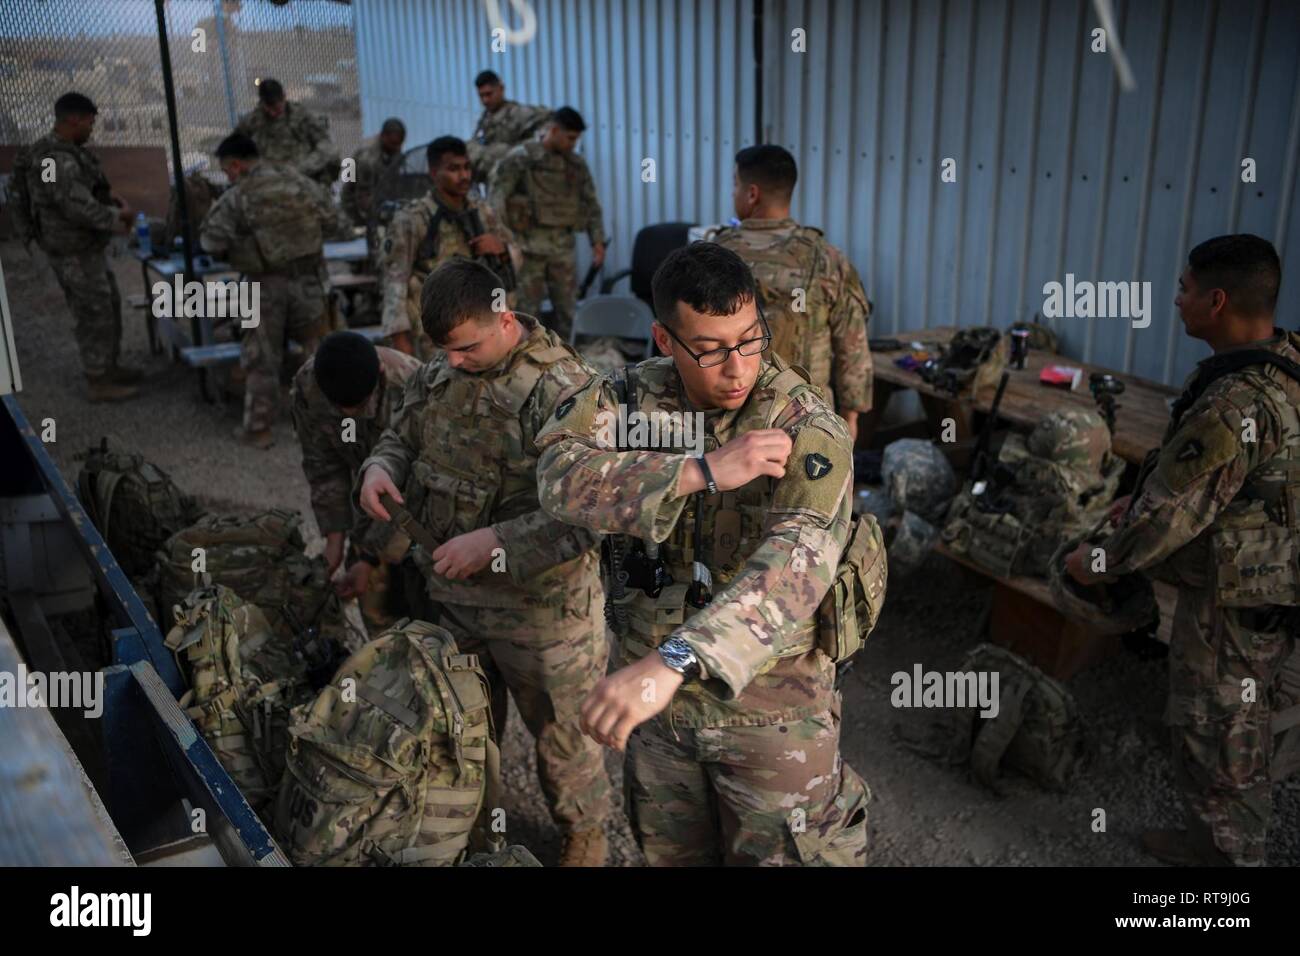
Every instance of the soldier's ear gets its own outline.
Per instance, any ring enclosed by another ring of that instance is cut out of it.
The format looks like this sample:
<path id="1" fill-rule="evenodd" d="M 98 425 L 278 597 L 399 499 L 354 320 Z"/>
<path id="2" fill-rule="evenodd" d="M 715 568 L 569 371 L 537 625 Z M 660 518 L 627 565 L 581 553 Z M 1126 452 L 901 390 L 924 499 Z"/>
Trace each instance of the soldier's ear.
<path id="1" fill-rule="evenodd" d="M 657 321 L 652 324 L 652 331 L 655 342 L 661 355 L 668 356 L 672 354 L 672 340 L 664 327 L 660 322 Z"/>

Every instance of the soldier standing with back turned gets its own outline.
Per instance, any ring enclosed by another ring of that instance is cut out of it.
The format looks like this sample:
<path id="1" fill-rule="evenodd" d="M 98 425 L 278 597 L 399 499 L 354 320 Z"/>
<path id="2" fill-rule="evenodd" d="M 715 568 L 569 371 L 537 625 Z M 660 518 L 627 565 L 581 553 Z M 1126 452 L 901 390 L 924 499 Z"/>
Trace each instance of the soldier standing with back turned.
<path id="1" fill-rule="evenodd" d="M 773 349 L 791 364 L 804 368 L 848 425 L 851 437 L 856 440 L 858 415 L 872 408 L 872 364 L 867 338 L 869 301 L 855 268 L 841 251 L 826 241 L 820 229 L 798 224 L 790 215 L 792 196 L 798 175 L 794 156 L 778 145 L 759 145 L 740 150 L 735 157 L 733 202 L 740 226 L 722 230 L 714 240 L 738 253 L 754 272 L 773 333 Z"/>
<path id="2" fill-rule="evenodd" d="M 519 310 L 537 317 L 544 298 L 549 297 L 555 310 L 554 330 L 563 341 L 568 339 L 577 302 L 576 231 L 586 231 L 592 246 L 592 264 L 598 268 L 604 262 L 606 243 L 601 209 L 589 168 L 574 149 L 586 125 L 574 109 L 563 106 L 554 113 L 541 139 L 515 147 L 498 164 L 492 178 L 490 197 L 506 225 L 520 238 L 525 258 L 519 281 Z"/>
<path id="3" fill-rule="evenodd" d="M 1117 502 L 1118 528 L 1100 544 L 1105 569 L 1096 566 L 1092 544 L 1085 543 L 1068 556 L 1065 569 L 1080 584 L 1106 583 L 1136 570 L 1178 586 L 1178 597 L 1170 641 L 1167 720 L 1172 726 L 1174 777 L 1184 799 L 1186 830 L 1149 830 L 1141 839 L 1150 854 L 1176 865 L 1263 865 L 1272 809 L 1273 698 L 1281 667 L 1294 648 L 1300 592 L 1296 563 L 1300 539 L 1300 336 L 1274 327 L 1281 263 L 1271 243 L 1253 235 L 1228 235 L 1208 240 L 1190 251 L 1175 301 L 1188 336 L 1206 341 L 1216 353 L 1199 364 L 1177 402 L 1160 448 L 1147 455 L 1134 496 Z"/>
<path id="4" fill-rule="evenodd" d="M 216 157 L 233 186 L 222 194 L 201 224 L 200 234 L 204 250 L 226 258 L 256 290 L 256 324 L 245 332 L 241 345 L 241 367 L 246 371 L 244 421 L 234 434 L 240 442 L 264 449 L 275 443 L 271 431 L 280 400 L 280 371 L 286 334 L 298 341 L 309 355 L 314 351 L 325 317 L 325 289 L 329 278 L 322 255 L 325 236 L 345 232 L 349 225 L 331 203 L 326 190 L 291 167 L 262 161 L 253 140 L 236 132 L 217 146 Z"/>
<path id="5" fill-rule="evenodd" d="M 595 740 L 625 752 L 627 806 L 634 831 L 650 865 L 861 865 L 865 861 L 868 790 L 840 755 L 840 696 L 834 685 L 837 666 L 818 641 L 817 612 L 835 577 L 852 528 L 852 454 L 846 428 L 806 378 L 775 355 L 763 356 L 770 340 L 749 270 L 736 254 L 714 243 L 696 243 L 671 253 L 654 275 L 655 340 L 664 356 L 635 365 L 624 390 L 612 376 L 598 376 L 562 401 L 538 438 L 540 499 L 546 512 L 566 522 L 635 543 L 607 578 L 622 664 L 582 704 L 583 727 Z M 613 450 L 609 433 L 621 404 L 627 415 L 702 415 L 705 449 Z M 883 602 L 883 543 L 877 535 L 865 551 L 873 559 L 872 592 Z M 640 586 L 619 574 L 660 560 L 671 580 L 642 573 Z"/>
<path id="6" fill-rule="evenodd" d="M 142 372 L 118 365 L 121 337 L 121 295 L 104 253 L 119 222 L 128 224 L 135 213 L 113 195 L 98 159 L 85 148 L 95 125 L 97 109 L 89 97 L 70 91 L 55 102 L 55 123 L 53 131 L 16 155 L 12 183 L 15 199 L 11 206 L 20 238 L 29 243 L 34 238 L 46 255 L 75 320 L 74 332 L 87 381 L 90 402 L 125 400 L 136 395 Z"/>

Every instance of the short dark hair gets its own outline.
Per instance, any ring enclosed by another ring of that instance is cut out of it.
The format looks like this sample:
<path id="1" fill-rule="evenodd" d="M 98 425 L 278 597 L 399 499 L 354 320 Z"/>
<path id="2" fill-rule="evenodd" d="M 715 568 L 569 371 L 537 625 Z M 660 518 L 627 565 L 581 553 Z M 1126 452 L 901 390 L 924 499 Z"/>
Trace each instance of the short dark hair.
<path id="1" fill-rule="evenodd" d="M 1261 316 L 1273 313 L 1277 302 L 1281 277 L 1280 262 L 1276 249 L 1269 240 L 1250 234 L 1233 234 L 1216 237 L 1199 244 L 1188 254 L 1188 265 L 1202 292 L 1217 288 L 1224 291 L 1234 310 L 1248 316 Z"/>
<path id="2" fill-rule="evenodd" d="M 496 313 L 493 308 L 504 285 L 496 273 L 482 263 L 461 257 L 453 257 L 435 269 L 425 280 L 421 291 L 420 310 L 422 327 L 437 346 L 445 342 L 455 328 L 467 321 L 488 322 Z"/>
<path id="3" fill-rule="evenodd" d="M 240 159 L 257 159 L 260 154 L 255 141 L 250 137 L 244 134 L 236 132 L 229 135 L 216 147 L 215 155 L 220 161 L 229 158 Z"/>
<path id="4" fill-rule="evenodd" d="M 241 159 L 257 159 L 260 154 L 255 141 L 250 137 L 244 134 L 235 132 L 223 139 L 217 147 L 214 155 L 221 161 L 228 158 Z"/>
<path id="5" fill-rule="evenodd" d="M 652 279 L 652 295 L 656 317 L 663 325 L 674 325 L 677 320 L 677 303 L 684 302 L 696 311 L 710 315 L 725 316 L 735 314 L 747 301 L 756 300 L 756 284 L 749 267 L 736 253 L 721 245 L 710 242 L 697 242 L 672 251 L 657 269 Z"/>
<path id="6" fill-rule="evenodd" d="M 734 157 L 738 179 L 746 185 L 757 185 L 763 190 L 777 196 L 787 198 L 791 196 L 797 181 L 797 164 L 792 154 L 781 146 L 773 144 L 762 144 L 741 149 Z"/>
<path id="7" fill-rule="evenodd" d="M 338 331 L 329 334 L 322 340 L 313 357 L 313 375 L 317 385 L 328 400 L 340 407 L 355 407 L 366 401 L 376 388 L 380 375 L 380 362 L 376 348 L 364 335 L 351 331 Z"/>
<path id="8" fill-rule="evenodd" d="M 60 121 L 73 116 L 92 116 L 97 115 L 97 108 L 91 99 L 87 96 L 78 92 L 68 92 L 59 97 L 54 104 L 54 113 L 56 120 Z"/>
<path id="9" fill-rule="evenodd" d="M 442 157 L 448 153 L 458 156 L 468 156 L 467 146 L 464 141 L 454 136 L 445 135 L 437 138 L 428 145 L 426 152 L 428 167 L 433 169 L 440 165 Z"/>
<path id="10" fill-rule="evenodd" d="M 501 85 L 501 80 L 498 74 L 491 70 L 483 70 L 475 77 L 474 82 L 475 87 L 480 87 L 486 85 Z"/>
<path id="11" fill-rule="evenodd" d="M 281 101 L 285 98 L 285 92 L 283 86 L 278 80 L 271 78 L 264 78 L 258 85 L 258 97 L 261 102 L 268 105 Z"/>
<path id="12" fill-rule="evenodd" d="M 406 129 L 402 119 L 391 117 L 384 120 L 380 130 L 381 134 L 394 133 L 400 133 L 405 137 Z"/>
<path id="13" fill-rule="evenodd" d="M 574 108 L 567 106 L 562 106 L 551 114 L 550 121 L 569 131 L 581 133 L 586 129 L 586 125 L 581 115 Z"/>

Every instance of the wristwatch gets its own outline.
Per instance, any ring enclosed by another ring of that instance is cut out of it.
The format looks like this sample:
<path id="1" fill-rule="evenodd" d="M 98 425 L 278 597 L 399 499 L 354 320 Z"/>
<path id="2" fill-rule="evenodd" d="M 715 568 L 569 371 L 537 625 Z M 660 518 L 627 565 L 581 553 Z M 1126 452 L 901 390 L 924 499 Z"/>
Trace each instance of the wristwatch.
<path id="1" fill-rule="evenodd" d="M 677 637 L 670 639 L 658 647 L 658 652 L 662 660 L 667 666 L 680 674 L 686 679 L 690 679 L 700 675 L 701 667 L 698 659 L 688 643 L 683 638 Z"/>

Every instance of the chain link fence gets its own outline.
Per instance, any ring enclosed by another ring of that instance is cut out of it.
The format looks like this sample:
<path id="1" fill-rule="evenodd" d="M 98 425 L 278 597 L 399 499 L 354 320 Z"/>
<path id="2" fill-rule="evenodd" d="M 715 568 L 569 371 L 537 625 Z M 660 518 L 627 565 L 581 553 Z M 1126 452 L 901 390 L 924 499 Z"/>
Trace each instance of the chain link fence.
<path id="1" fill-rule="evenodd" d="M 272 76 L 282 83 L 289 98 L 328 118 L 332 138 L 346 157 L 356 149 L 361 139 L 359 95 L 352 7 L 336 0 L 295 0 L 283 4 L 262 0 L 166 0 L 165 9 L 184 167 L 189 171 L 216 167 L 210 153 L 244 113 L 256 106 L 257 81 Z M 48 133 L 53 121 L 53 100 L 72 89 L 90 96 L 99 110 L 92 146 L 158 146 L 171 154 L 154 3 L 150 0 L 3 0 L 0 4 L 0 145 L 19 146 Z"/>

